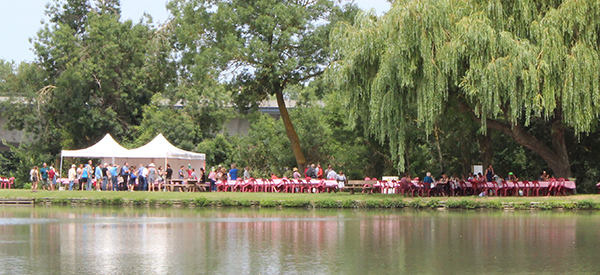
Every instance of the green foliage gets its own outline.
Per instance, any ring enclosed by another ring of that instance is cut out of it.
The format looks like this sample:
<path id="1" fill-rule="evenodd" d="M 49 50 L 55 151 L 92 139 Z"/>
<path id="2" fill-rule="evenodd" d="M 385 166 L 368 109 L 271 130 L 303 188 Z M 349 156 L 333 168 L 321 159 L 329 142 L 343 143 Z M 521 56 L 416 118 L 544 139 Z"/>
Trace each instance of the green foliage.
<path id="1" fill-rule="evenodd" d="M 189 207 L 190 203 L 194 200 L 186 199 L 182 199 L 181 202 L 182 205 L 187 207 L 188 205 Z"/>
<path id="2" fill-rule="evenodd" d="M 424 207 L 424 205 L 420 199 L 416 199 L 414 200 L 413 200 L 409 202 L 409 206 L 412 208 L 418 209 Z"/>
<path id="3" fill-rule="evenodd" d="M 208 199 L 204 197 L 198 197 L 194 199 L 193 202 L 196 207 L 201 207 L 208 206 L 210 203 Z"/>
<path id="4" fill-rule="evenodd" d="M 261 207 L 275 207 L 279 205 L 280 204 L 276 201 L 264 199 L 259 201 L 261 202 L 259 203 Z"/>
<path id="5" fill-rule="evenodd" d="M 55 198 L 50 200 L 52 204 L 66 204 L 71 203 L 71 200 L 67 198 Z"/>
<path id="6" fill-rule="evenodd" d="M 146 204 L 146 200 L 142 198 L 137 198 L 133 200 L 133 204 L 136 205 L 141 205 Z"/>
<path id="7" fill-rule="evenodd" d="M 504 206 L 501 201 L 494 200 L 492 201 L 484 201 L 483 203 L 483 207 L 491 209 L 504 209 Z"/>
<path id="8" fill-rule="evenodd" d="M 561 207 L 560 206 L 560 204 L 555 202 L 549 201 L 545 202 L 540 202 L 537 206 L 539 209 L 544 210 L 550 210 Z"/>
<path id="9" fill-rule="evenodd" d="M 359 14 L 354 25 L 342 23 L 331 33 L 332 47 L 340 60 L 332 67 L 331 78 L 348 99 L 351 117 L 367 126 L 366 130 L 383 142 L 389 142 L 392 156 L 398 159 L 399 168 L 404 170 L 407 133 L 412 121 L 417 121 L 428 133 L 432 133 L 437 122 L 446 118 L 445 113 L 450 108 L 470 113 L 485 133 L 487 127 L 522 136 L 524 132 L 514 132 L 530 125 L 535 118 L 558 122 L 554 126 L 559 136 L 564 125 L 570 127 L 577 133 L 594 131 L 600 110 L 596 103 L 600 98 L 598 55 L 597 29 L 600 24 L 600 6 L 595 0 L 493 1 L 397 1 L 382 18 L 366 13 Z M 547 149 L 558 155 L 561 148 L 523 142 L 523 139 L 516 139 L 542 156 L 548 163 L 562 169 L 555 173 L 570 174 L 567 164 L 557 165 L 550 161 L 552 154 L 545 153 Z M 568 158 L 564 153 L 559 158 Z"/>
<path id="10" fill-rule="evenodd" d="M 315 207 L 322 208 L 338 208 L 339 206 L 339 202 L 333 199 L 323 199 L 315 202 Z"/>
<path id="11" fill-rule="evenodd" d="M 579 209 L 593 209 L 597 207 L 597 203 L 590 199 L 585 199 L 576 202 L 576 207 Z"/>
<path id="12" fill-rule="evenodd" d="M 285 200 L 280 202 L 281 206 L 284 207 L 306 207 L 311 205 L 311 202 L 306 200 L 292 199 L 294 200 Z"/>
<path id="13" fill-rule="evenodd" d="M 229 198 L 223 198 L 219 201 L 221 206 L 236 206 L 240 204 L 238 202 L 233 200 Z"/>
<path id="14" fill-rule="evenodd" d="M 104 205 L 110 205 L 112 204 L 112 200 L 109 198 L 100 198 L 100 203 Z"/>
<path id="15" fill-rule="evenodd" d="M 447 201 L 445 207 L 450 208 L 455 208 L 470 209 L 474 209 L 478 207 L 479 207 L 479 205 L 475 200 L 469 199 L 463 199 L 457 200 L 453 199 Z"/>
<path id="16" fill-rule="evenodd" d="M 520 203 L 515 202 L 514 204 L 513 202 L 513 208 L 516 210 L 529 210 L 531 207 L 531 203 L 529 202 L 518 202 Z"/>
<path id="17" fill-rule="evenodd" d="M 124 202 L 123 198 L 117 197 L 115 198 L 113 198 L 111 202 L 111 204 L 116 205 L 120 205 L 124 204 Z"/>
<path id="18" fill-rule="evenodd" d="M 429 200 L 425 203 L 425 207 L 434 208 L 436 208 L 440 206 L 440 204 L 439 199 L 431 199 Z"/>
<path id="19" fill-rule="evenodd" d="M 149 206 L 156 206 L 157 202 L 157 199 L 149 199 L 148 202 Z"/>

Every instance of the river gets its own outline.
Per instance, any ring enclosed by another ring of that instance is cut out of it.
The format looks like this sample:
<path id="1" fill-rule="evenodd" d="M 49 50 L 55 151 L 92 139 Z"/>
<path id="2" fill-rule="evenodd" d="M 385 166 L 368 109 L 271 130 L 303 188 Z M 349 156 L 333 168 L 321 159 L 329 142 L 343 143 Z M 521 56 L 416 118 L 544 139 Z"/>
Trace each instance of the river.
<path id="1" fill-rule="evenodd" d="M 600 212 L 590 211 L 415 210 L 411 209 L 389 210 L 332 210 L 221 208 L 192 209 L 116 207 L 0 206 L 0 274 L 322 274 L 600 274 L 600 262 L 595 254 L 600 245 Z"/>

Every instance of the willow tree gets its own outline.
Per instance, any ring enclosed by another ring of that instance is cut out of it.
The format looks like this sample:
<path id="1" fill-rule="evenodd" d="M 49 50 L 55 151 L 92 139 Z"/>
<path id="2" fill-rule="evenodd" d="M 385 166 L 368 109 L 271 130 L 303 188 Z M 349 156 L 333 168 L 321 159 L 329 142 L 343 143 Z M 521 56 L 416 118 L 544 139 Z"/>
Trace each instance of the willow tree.
<path id="1" fill-rule="evenodd" d="M 331 23 L 348 18 L 352 18 L 357 8 L 353 5 L 342 7 L 335 5 L 332 0 L 174 0 L 167 4 L 174 17 L 172 24 L 176 41 L 175 45 L 181 56 L 181 76 L 189 78 L 192 84 L 198 85 L 218 79 L 228 85 L 237 105 L 256 105 L 269 96 L 275 96 L 291 147 L 298 165 L 302 167 L 306 162 L 302 148 L 284 101 L 284 90 L 291 85 L 308 82 L 322 73 L 330 61 L 328 46 Z"/>
<path id="2" fill-rule="evenodd" d="M 341 90 L 347 94 L 354 116 L 360 116 L 370 123 L 368 131 L 383 140 L 388 139 L 402 167 L 405 138 L 404 132 L 409 119 L 415 119 L 430 132 L 435 122 L 444 121 L 443 112 L 446 108 L 456 108 L 472 115 L 473 119 L 481 123 L 482 130 L 491 129 L 499 130 L 542 157 L 557 176 L 564 177 L 571 176 L 568 151 L 565 142 L 565 130 L 570 127 L 577 134 L 593 131 L 600 111 L 600 67 L 599 58 L 600 2 L 596 0 L 412 0 L 397 0 L 387 14 L 381 17 L 363 13 L 353 25 L 341 24 L 332 34 L 333 47 L 341 59 L 331 68 Z M 525 130 L 533 119 L 545 119 L 551 127 L 550 143 L 542 142 Z"/>

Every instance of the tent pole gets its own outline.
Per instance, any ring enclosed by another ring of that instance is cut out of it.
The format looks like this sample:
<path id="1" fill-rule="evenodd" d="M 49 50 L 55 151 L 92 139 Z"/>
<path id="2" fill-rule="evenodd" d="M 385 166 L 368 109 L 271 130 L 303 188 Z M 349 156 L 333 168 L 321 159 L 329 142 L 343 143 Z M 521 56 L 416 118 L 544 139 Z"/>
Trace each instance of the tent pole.
<path id="1" fill-rule="evenodd" d="M 61 153 L 61 159 L 60 163 L 59 176 L 63 177 L 62 176 L 62 170 L 63 164 L 63 160 L 62 151 Z"/>

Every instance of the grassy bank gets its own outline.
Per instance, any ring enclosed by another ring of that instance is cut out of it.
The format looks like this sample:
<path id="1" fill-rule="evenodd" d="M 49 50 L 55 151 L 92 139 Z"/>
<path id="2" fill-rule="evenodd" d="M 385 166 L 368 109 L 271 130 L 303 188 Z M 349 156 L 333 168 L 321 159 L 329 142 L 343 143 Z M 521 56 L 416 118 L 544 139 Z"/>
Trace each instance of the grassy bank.
<path id="1" fill-rule="evenodd" d="M 195 207 L 228 206 L 273 207 L 341 208 L 401 208 L 405 207 L 418 208 L 445 208 L 468 209 L 484 208 L 501 209 L 540 209 L 544 210 L 557 209 L 600 209 L 600 195 L 581 195 L 558 197 L 464 197 L 414 198 L 395 195 L 375 194 L 368 195 L 364 194 L 332 193 L 319 194 L 229 193 L 191 193 L 169 192 L 114 192 L 80 191 L 41 191 L 34 193 L 28 190 L 11 189 L 13 190 L 0 190 L 0 198 L 7 199 L 30 199 L 38 203 L 64 204 L 123 205 L 166 206 L 174 205 Z"/>

